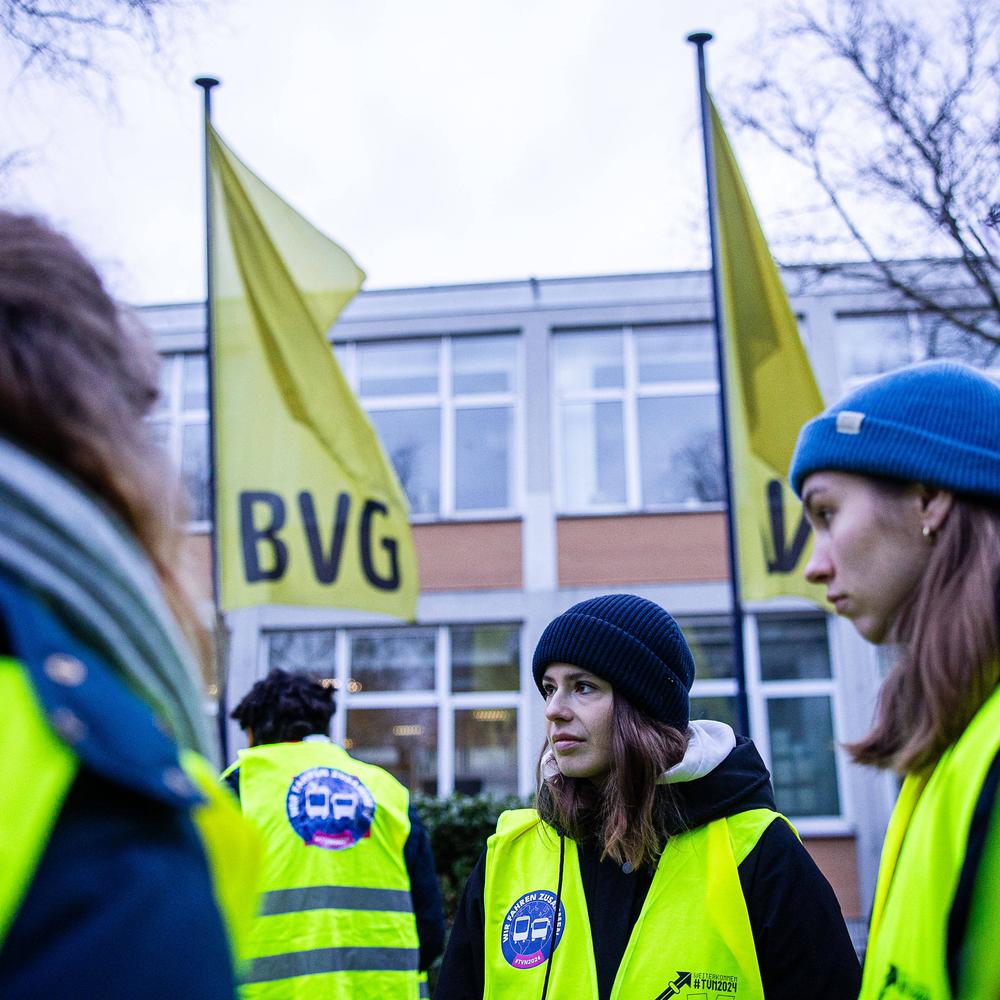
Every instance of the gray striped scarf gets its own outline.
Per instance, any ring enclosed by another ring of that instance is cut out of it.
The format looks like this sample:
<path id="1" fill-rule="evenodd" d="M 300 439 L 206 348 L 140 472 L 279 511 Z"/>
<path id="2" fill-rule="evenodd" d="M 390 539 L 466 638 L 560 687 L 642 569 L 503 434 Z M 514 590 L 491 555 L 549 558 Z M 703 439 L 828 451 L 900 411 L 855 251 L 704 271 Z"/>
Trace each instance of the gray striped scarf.
<path id="1" fill-rule="evenodd" d="M 136 540 L 113 512 L 46 463 L 0 437 L 0 567 L 41 595 L 70 631 L 110 663 L 127 685 L 153 708 L 181 747 L 194 749 L 217 763 L 218 752 L 200 695 L 200 673 L 161 592 L 156 573 Z"/>

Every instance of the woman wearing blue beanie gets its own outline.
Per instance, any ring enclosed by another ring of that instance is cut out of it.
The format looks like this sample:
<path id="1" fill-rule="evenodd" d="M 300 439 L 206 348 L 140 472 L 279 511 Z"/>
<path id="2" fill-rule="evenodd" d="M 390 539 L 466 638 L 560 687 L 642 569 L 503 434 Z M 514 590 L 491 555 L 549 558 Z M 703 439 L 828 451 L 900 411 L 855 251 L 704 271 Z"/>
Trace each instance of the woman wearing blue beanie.
<path id="1" fill-rule="evenodd" d="M 467 884 L 453 927 L 435 995 L 438 1000 L 484 1000 L 515 997 L 555 1000 L 651 1000 L 676 996 L 734 996 L 742 1000 L 855 1000 L 861 973 L 834 894 L 787 822 L 776 812 L 768 774 L 753 744 L 720 722 L 689 722 L 689 691 L 695 674 L 692 654 L 676 621 L 658 605 L 636 596 L 618 594 L 582 601 L 554 619 L 544 630 L 533 657 L 533 677 L 545 701 L 546 737 L 539 760 L 536 808 L 505 812 Z"/>
<path id="2" fill-rule="evenodd" d="M 993 998 L 1000 996 L 1000 805 L 1000 650 L 996 603 L 1000 578 L 1000 387 L 966 365 L 934 362 L 899 370 L 864 386 L 803 427 L 792 462 L 791 479 L 816 534 L 806 577 L 826 586 L 828 600 L 870 642 L 890 646 L 896 662 L 882 687 L 872 732 L 849 748 L 858 762 L 893 769 L 905 778 L 886 838 L 875 899 L 861 997 L 865 1000 L 896 997 Z"/>

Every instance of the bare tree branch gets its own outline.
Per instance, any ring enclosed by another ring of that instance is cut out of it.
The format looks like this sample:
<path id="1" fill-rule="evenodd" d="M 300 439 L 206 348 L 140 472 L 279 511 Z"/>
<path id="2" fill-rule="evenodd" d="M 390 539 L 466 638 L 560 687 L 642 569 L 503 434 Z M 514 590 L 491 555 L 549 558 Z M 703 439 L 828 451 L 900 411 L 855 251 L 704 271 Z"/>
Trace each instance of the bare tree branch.
<path id="1" fill-rule="evenodd" d="M 184 0 L 49 0 L 45 4 L 27 0 L 0 0 L 0 32 L 14 52 L 24 70 L 41 72 L 50 77 L 68 82 L 84 83 L 92 77 L 107 78 L 109 69 L 101 60 L 101 44 L 114 37 L 133 39 L 152 51 L 159 50 L 162 24 L 168 15 L 190 5 Z"/>
<path id="2" fill-rule="evenodd" d="M 148 52 L 160 53 L 165 26 L 182 12 L 204 8 L 204 0 L 0 0 L 0 44 L 6 43 L 20 68 L 20 75 L 25 81 L 32 76 L 43 76 L 61 83 L 74 86 L 93 98 L 95 86 L 99 87 L 104 100 L 114 106 L 113 71 L 115 60 L 114 43 L 123 41 L 137 44 Z M 0 154 L 0 185 L 25 161 L 24 151 Z"/>
<path id="3" fill-rule="evenodd" d="M 937 315 L 954 329 L 1000 346 L 1000 7 L 971 0 L 944 0 L 934 8 L 904 5 L 902 0 L 828 0 L 822 8 L 794 0 L 782 28 L 757 47 L 762 70 L 725 109 L 738 126 L 757 134 L 809 172 L 828 209 L 826 226 L 817 227 L 811 210 L 809 227 L 784 245 L 826 247 L 839 237 L 871 265 L 863 280 L 873 279 L 920 311 Z M 912 258 L 937 256 L 955 261 L 967 285 L 965 306 L 918 277 Z"/>

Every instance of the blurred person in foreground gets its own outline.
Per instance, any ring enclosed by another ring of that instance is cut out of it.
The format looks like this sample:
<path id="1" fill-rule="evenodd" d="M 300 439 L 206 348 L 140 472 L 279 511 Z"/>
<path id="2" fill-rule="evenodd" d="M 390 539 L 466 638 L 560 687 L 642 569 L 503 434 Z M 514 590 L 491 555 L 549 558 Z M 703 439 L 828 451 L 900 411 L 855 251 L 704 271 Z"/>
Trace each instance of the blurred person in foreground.
<path id="1" fill-rule="evenodd" d="M 126 321 L 94 270 L 69 240 L 35 218 L 0 212 L 0 790 L 0 995 L 6 999 L 50 997 L 221 1000 L 235 996 L 234 949 L 252 914 L 256 841 L 229 794 L 217 786 L 209 761 L 217 755 L 203 707 L 195 649 L 206 647 L 190 598 L 177 574 L 183 512 L 178 483 L 143 418 L 157 394 L 157 357 L 149 337 Z"/>
<path id="2" fill-rule="evenodd" d="M 768 773 L 753 743 L 722 722 L 689 719 L 689 694 L 696 666 L 680 627 L 662 607 L 636 595 L 614 594 L 581 601 L 548 623 L 535 650 L 531 671 L 545 705 L 546 738 L 539 756 L 536 807 L 503 813 L 467 883 L 437 982 L 436 1000 L 579 1000 L 657 1000 L 668 998 L 733 996 L 740 1000 L 855 1000 L 861 971 L 834 893 L 785 818 L 776 811 Z"/>
<path id="3" fill-rule="evenodd" d="M 242 994 L 254 1000 L 304 1000 L 321 996 L 330 1000 L 412 1000 L 427 995 L 425 971 L 443 950 L 444 918 L 430 841 L 404 787 L 384 769 L 354 759 L 328 736 L 335 705 L 333 688 L 303 674 L 275 669 L 254 685 L 231 714 L 246 733 L 249 744 L 223 776 L 239 797 L 245 816 L 262 831 L 265 847 L 260 915 L 253 925 L 249 952 L 251 960 Z"/>
<path id="4" fill-rule="evenodd" d="M 931 362 L 898 370 L 859 388 L 802 428 L 789 475 L 816 535 L 806 577 L 826 587 L 828 600 L 868 641 L 885 647 L 895 662 L 881 688 L 873 730 L 848 748 L 858 762 L 893 770 L 904 779 L 883 847 L 861 993 L 866 1000 L 903 998 L 993 1000 L 1000 996 L 1000 644 L 998 637 L 998 586 L 1000 582 L 1000 386 L 974 369 L 950 362 Z"/>

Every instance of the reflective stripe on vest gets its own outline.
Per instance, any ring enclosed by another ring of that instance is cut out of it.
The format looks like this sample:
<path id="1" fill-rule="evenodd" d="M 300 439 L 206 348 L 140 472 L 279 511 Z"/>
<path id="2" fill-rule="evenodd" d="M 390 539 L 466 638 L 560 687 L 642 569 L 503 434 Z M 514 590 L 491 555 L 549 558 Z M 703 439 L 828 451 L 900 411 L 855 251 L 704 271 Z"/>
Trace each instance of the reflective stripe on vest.
<path id="1" fill-rule="evenodd" d="M 973 812 L 987 773 L 1000 748 L 1000 688 L 978 712 L 957 742 L 944 753 L 931 773 L 909 775 L 904 782 L 888 829 L 881 861 L 861 994 L 862 1000 L 900 1000 L 918 997 L 924 1000 L 949 1000 L 953 997 L 993 999 L 1000 995 L 1000 952 L 996 945 L 1000 911 L 1000 889 L 993 883 L 989 905 L 974 902 L 966 939 L 987 943 L 963 953 L 962 981 L 956 994 L 952 992 L 947 967 L 949 917 L 966 853 Z M 995 873 L 1000 860 L 991 856 L 981 859 L 976 888 L 985 886 L 991 872 Z"/>
<path id="2" fill-rule="evenodd" d="M 414 972 L 414 959 L 411 948 L 370 948 L 355 946 L 351 947 L 334 947 L 293 952 L 255 958 L 245 979 L 249 984 L 331 973 L 354 972 Z M 308 985 L 309 991 L 315 991 L 317 985 L 311 981 Z"/>
<path id="3" fill-rule="evenodd" d="M 767 828 L 780 814 L 762 809 L 741 813 L 669 839 L 615 978 L 611 1000 L 675 995 L 687 987 L 688 992 L 722 996 L 733 994 L 741 1000 L 764 1000 L 748 913 L 737 870 Z M 485 999 L 540 995 L 554 934 L 556 941 L 551 963 L 548 1000 L 598 1000 L 594 952 L 576 844 L 567 837 L 559 919 L 554 911 L 559 861 L 559 838 L 553 829 L 541 823 L 535 810 L 519 810 L 501 815 L 496 833 L 488 842 L 485 890 Z"/>
<path id="4" fill-rule="evenodd" d="M 309 886 L 307 887 L 271 891 L 263 894 L 258 912 L 262 916 L 318 909 L 367 910 L 393 911 L 407 913 L 412 912 L 412 899 L 408 890 L 352 886 Z"/>
<path id="5" fill-rule="evenodd" d="M 252 930 L 252 961 L 240 993 L 247 1000 L 278 998 L 282 1000 L 320 996 L 338 1000 L 354 997 L 417 999 L 419 946 L 403 849 L 410 830 L 408 791 L 384 770 L 354 760 L 334 743 L 310 741 L 260 746 L 239 752 L 240 796 L 244 814 L 263 832 L 265 847 L 261 908 Z"/>
<path id="6" fill-rule="evenodd" d="M 76 755 L 52 730 L 36 698 L 32 685 L 20 661 L 0 656 L 0 705 L 4 706 L 5 736 L 17 750 L 0 753 L 0 945 L 5 937 L 22 902 L 79 766 Z M 250 920 L 256 906 L 255 882 L 259 852 L 258 838 L 240 814 L 233 796 L 219 785 L 208 762 L 190 751 L 180 755 L 184 769 L 206 799 L 191 810 L 208 861 L 216 899 L 237 962 L 243 953 Z"/>

